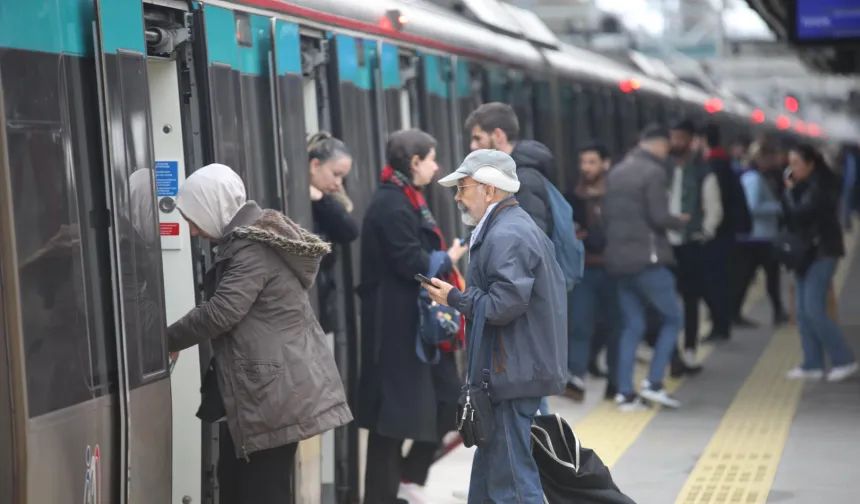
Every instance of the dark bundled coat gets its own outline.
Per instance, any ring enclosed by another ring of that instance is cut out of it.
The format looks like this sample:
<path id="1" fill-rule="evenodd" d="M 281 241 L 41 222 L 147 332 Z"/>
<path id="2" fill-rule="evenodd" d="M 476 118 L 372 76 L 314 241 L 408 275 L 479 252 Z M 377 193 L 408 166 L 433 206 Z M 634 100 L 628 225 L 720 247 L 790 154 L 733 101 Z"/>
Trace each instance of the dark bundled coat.
<path id="1" fill-rule="evenodd" d="M 417 274 L 427 274 L 431 252 L 440 249 L 440 241 L 433 228 L 412 205 L 403 191 L 391 184 L 381 184 L 368 207 L 362 226 L 361 245 L 361 281 L 358 291 L 361 301 L 361 372 L 357 405 L 357 421 L 359 425 L 385 437 L 438 443 L 440 432 L 455 429 L 456 402 L 461 387 L 452 353 L 442 353 L 442 360 L 434 366 L 421 362 L 416 353 L 416 338 L 419 316 L 417 303 L 420 285 L 413 277 Z M 447 272 L 451 266 L 449 262 L 442 267 Z"/>
<path id="2" fill-rule="evenodd" d="M 520 183 L 520 190 L 514 195 L 522 208 L 548 236 L 552 236 L 553 226 L 553 219 L 550 204 L 550 197 L 546 185 L 546 179 L 552 180 L 555 175 L 555 167 L 554 158 L 548 147 L 541 143 L 533 140 L 518 141 L 510 155 L 517 165 L 517 176 Z"/>
<path id="3" fill-rule="evenodd" d="M 225 231 L 224 238 L 219 241 L 213 267 L 207 272 L 204 284 L 208 299 L 168 328 L 169 351 L 179 351 L 211 338 L 218 384 L 238 457 L 246 457 L 251 453 L 300 441 L 347 424 L 352 420 L 341 379 L 321 328 L 311 307 L 308 292 L 314 281 L 322 258 L 330 252 L 330 245 L 274 210 L 262 210 L 253 202 L 248 202 L 239 211 Z"/>
<path id="4" fill-rule="evenodd" d="M 820 167 L 808 178 L 799 182 L 790 189 L 786 189 L 782 199 L 786 225 L 790 231 L 797 233 L 811 242 L 816 242 L 815 253 L 817 258 L 828 257 L 841 257 L 845 254 L 844 240 L 838 216 L 838 208 L 840 193 L 840 186 L 835 174 L 824 167 Z"/>
<path id="5" fill-rule="evenodd" d="M 358 225 L 341 202 L 331 195 L 326 194 L 320 200 L 312 202 L 312 211 L 316 233 L 326 240 L 334 244 L 343 245 L 349 244 L 358 238 L 359 234 Z M 316 283 L 318 292 L 319 304 L 318 310 L 320 323 L 325 332 L 335 331 L 337 324 L 337 276 L 335 270 L 336 254 L 329 254 L 322 259 Z"/>

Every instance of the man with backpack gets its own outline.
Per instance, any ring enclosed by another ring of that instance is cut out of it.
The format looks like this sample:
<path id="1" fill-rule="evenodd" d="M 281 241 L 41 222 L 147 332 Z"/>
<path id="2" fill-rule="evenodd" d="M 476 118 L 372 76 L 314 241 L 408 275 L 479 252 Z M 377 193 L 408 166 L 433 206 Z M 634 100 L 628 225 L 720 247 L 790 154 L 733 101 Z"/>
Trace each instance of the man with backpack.
<path id="1" fill-rule="evenodd" d="M 561 268 L 569 295 L 583 276 L 585 251 L 582 243 L 576 235 L 573 209 L 565 198 L 551 182 L 555 175 L 555 165 L 552 153 L 545 145 L 537 141 L 519 139 L 519 123 L 515 112 L 511 106 L 500 102 L 491 102 L 480 106 L 466 118 L 465 127 L 471 137 L 470 147 L 472 151 L 480 149 L 496 149 L 506 153 L 514 160 L 520 187 L 515 196 L 521 207 L 552 240 L 555 250 L 555 257 Z M 566 391 L 580 397 L 581 386 L 571 377 Z M 545 401 L 540 409 L 547 414 Z"/>

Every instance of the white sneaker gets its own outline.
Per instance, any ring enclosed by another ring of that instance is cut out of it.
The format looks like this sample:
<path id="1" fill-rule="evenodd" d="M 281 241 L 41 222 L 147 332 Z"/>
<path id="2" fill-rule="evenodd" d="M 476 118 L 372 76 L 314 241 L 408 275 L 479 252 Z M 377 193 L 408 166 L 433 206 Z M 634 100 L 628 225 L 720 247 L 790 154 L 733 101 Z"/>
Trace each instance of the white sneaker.
<path id="1" fill-rule="evenodd" d="M 412 483 L 401 483 L 399 487 L 397 498 L 407 501 L 410 504 L 431 504 L 426 495 L 423 486 Z"/>
<path id="2" fill-rule="evenodd" d="M 824 376 L 823 370 L 818 369 L 810 370 L 806 370 L 799 366 L 787 372 L 785 376 L 787 379 L 796 380 L 821 380 Z"/>
<path id="3" fill-rule="evenodd" d="M 651 406 L 647 403 L 643 401 L 641 397 L 637 396 L 627 397 L 625 395 L 618 393 L 615 398 L 616 407 L 621 412 L 630 413 L 650 410 Z"/>
<path id="4" fill-rule="evenodd" d="M 466 490 L 456 490 L 452 492 L 452 496 L 456 499 L 458 499 L 464 501 L 468 501 L 468 493 L 469 493 L 468 489 Z"/>
<path id="5" fill-rule="evenodd" d="M 651 383 L 647 380 L 643 380 L 640 392 L 640 395 L 645 399 L 662 405 L 662 406 L 675 409 L 680 407 L 681 403 L 667 392 L 665 388 L 663 388 L 656 390 L 652 388 Z"/>
<path id="6" fill-rule="evenodd" d="M 683 353 L 681 357 L 685 364 L 689 367 L 693 368 L 698 366 L 697 357 L 697 352 L 692 349 L 686 349 Z"/>
<path id="7" fill-rule="evenodd" d="M 840 366 L 833 367 L 827 375 L 826 380 L 829 382 L 840 382 L 856 374 L 860 369 L 860 365 L 857 361 L 852 363 Z"/>

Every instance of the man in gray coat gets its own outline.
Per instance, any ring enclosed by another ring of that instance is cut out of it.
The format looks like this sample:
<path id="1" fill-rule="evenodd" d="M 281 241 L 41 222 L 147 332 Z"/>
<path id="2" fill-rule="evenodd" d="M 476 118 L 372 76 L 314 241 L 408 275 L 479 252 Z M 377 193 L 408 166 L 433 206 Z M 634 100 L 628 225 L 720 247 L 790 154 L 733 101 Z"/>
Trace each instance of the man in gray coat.
<path id="1" fill-rule="evenodd" d="M 657 126 L 650 126 L 643 131 L 638 148 L 630 152 L 625 159 L 609 172 L 603 208 L 603 215 L 607 241 L 604 253 L 604 263 L 608 272 L 617 277 L 619 302 L 623 323 L 618 352 L 618 394 L 615 401 L 621 411 L 635 411 L 648 406 L 634 391 L 633 378 L 636 350 L 646 329 L 645 312 L 646 304 L 654 308 L 663 320 L 654 350 L 648 377 L 642 384 L 640 394 L 642 398 L 671 407 L 679 407 L 680 403 L 668 394 L 663 385 L 663 378 L 670 363 L 682 322 L 682 317 L 675 289 L 675 279 L 668 267 L 674 265 L 673 251 L 666 235 L 667 230 L 683 228 L 690 215 L 672 216 L 669 211 L 666 162 L 669 152 L 669 137 L 667 129 Z"/>
<path id="2" fill-rule="evenodd" d="M 455 172 L 439 181 L 442 186 L 457 187 L 456 198 L 465 224 L 475 227 L 470 240 L 470 260 L 466 281 L 467 289 L 463 292 L 437 279 L 432 280 L 432 285 L 425 285 L 434 301 L 455 308 L 472 321 L 478 299 L 486 295 L 486 326 L 482 338 L 488 345 L 468 350 L 479 352 L 481 370 L 489 376 L 495 431 L 490 444 L 477 450 L 474 458 L 468 503 L 494 502 L 543 503 L 543 494 L 537 468 L 530 452 L 530 427 L 542 397 L 559 394 L 564 390 L 567 374 L 567 342 L 566 291 L 563 275 L 554 255 L 554 246 L 548 237 L 522 208 L 513 196 L 520 187 L 516 164 L 510 156 L 500 151 L 483 149 L 472 152 Z"/>

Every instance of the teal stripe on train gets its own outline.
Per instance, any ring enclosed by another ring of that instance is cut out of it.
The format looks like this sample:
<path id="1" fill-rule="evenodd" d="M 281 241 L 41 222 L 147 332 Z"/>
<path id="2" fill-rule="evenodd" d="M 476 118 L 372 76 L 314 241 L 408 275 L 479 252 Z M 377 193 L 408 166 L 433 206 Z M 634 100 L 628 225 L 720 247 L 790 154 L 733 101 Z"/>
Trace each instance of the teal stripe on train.
<path id="1" fill-rule="evenodd" d="M 333 35 L 329 34 L 330 38 L 334 38 L 336 42 L 338 70 L 338 77 L 341 82 L 349 82 L 361 89 L 368 90 L 372 89 L 372 82 L 370 70 L 370 63 L 375 56 L 375 42 L 358 42 L 355 38 L 341 34 Z M 364 63 L 360 65 L 358 57 L 359 45 L 364 54 Z"/>
<path id="2" fill-rule="evenodd" d="M 281 20 L 277 20 L 276 31 L 276 66 L 278 74 L 283 74 L 288 73 L 301 75 L 302 70 L 299 28 L 297 24 L 288 22 Z"/>
<path id="3" fill-rule="evenodd" d="M 445 79 L 445 75 L 450 69 L 451 62 L 449 58 L 430 54 L 422 54 L 421 59 L 424 66 L 426 91 L 446 99 L 449 95 L 448 84 Z"/>
<path id="4" fill-rule="evenodd" d="M 120 49 L 146 54 L 142 4 L 141 0 L 100 0 L 98 3 L 99 7 L 100 23 L 102 34 L 102 43 L 105 53 L 115 53 Z"/>
<path id="5" fill-rule="evenodd" d="M 83 56 L 93 56 L 93 39 L 92 24 L 94 17 L 94 0 L 0 0 L 0 47 L 52 53 L 62 53 Z"/>
<path id="6" fill-rule="evenodd" d="M 204 16 L 208 64 L 219 63 L 227 65 L 234 69 L 239 69 L 239 56 L 238 43 L 236 37 L 236 27 L 234 14 L 232 10 L 216 7 L 209 5 L 204 5 Z"/>
<path id="7" fill-rule="evenodd" d="M 399 50 L 396 46 L 386 43 L 382 43 L 381 60 L 382 83 L 384 89 L 396 89 L 401 87 L 400 65 Z"/>
<path id="8" fill-rule="evenodd" d="M 471 96 L 471 77 L 469 71 L 469 64 L 467 60 L 457 58 L 455 76 L 456 82 L 457 98 L 465 98 Z"/>

